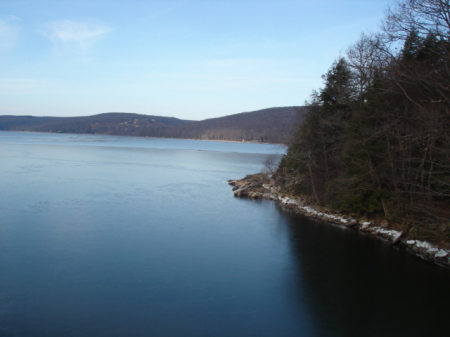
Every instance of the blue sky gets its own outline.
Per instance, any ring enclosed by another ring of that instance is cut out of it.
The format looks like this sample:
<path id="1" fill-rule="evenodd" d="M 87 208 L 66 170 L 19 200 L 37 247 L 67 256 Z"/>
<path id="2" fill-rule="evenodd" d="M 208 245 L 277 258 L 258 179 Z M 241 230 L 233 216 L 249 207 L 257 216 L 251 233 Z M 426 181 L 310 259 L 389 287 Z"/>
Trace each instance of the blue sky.
<path id="1" fill-rule="evenodd" d="M 302 105 L 314 89 L 322 87 L 321 75 L 327 71 L 333 61 L 358 39 L 362 32 L 377 31 L 388 2 L 383 0 L 184 0 L 177 1 L 129 0 L 0 0 L 0 115 L 71 116 L 91 115 L 106 112 L 129 112 L 199 120 L 272 107 Z"/>

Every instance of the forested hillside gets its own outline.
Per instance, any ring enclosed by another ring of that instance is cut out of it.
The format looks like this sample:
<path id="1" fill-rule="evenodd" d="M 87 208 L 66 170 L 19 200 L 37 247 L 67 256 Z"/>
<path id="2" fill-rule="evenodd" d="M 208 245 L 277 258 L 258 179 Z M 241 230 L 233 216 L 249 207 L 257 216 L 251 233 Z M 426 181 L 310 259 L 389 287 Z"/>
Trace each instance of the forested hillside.
<path id="1" fill-rule="evenodd" d="M 46 117 L 24 116 L 0 116 L 0 130 L 21 131 L 44 132 L 73 133 L 100 134 L 131 135 L 139 136 L 143 131 L 148 129 L 153 130 L 192 122 L 175 118 L 127 113 L 104 113 L 100 115 L 76 117 Z"/>
<path id="2" fill-rule="evenodd" d="M 305 121 L 297 131 L 280 166 L 280 172 L 288 172 L 298 176 L 295 192 L 309 195 L 318 203 L 339 210 L 363 214 L 380 215 L 410 231 L 409 235 L 436 242 L 449 242 L 450 235 L 450 5 L 447 0 L 400 0 L 388 12 L 380 34 L 363 34 L 355 44 L 349 47 L 345 55 L 337 59 L 325 75 L 323 88 L 313 92 L 307 107 Z"/>
<path id="3" fill-rule="evenodd" d="M 0 116 L 0 130 L 69 133 L 104 134 L 157 137 L 214 140 L 262 142 L 273 143 L 286 143 L 302 120 L 304 108 L 300 107 L 280 107 L 236 114 L 223 117 L 198 121 L 181 120 L 176 118 L 127 113 L 106 113 L 92 116 L 76 117 L 45 117 L 23 116 Z"/>
<path id="4" fill-rule="evenodd" d="M 304 107 L 283 107 L 279 108 L 272 108 L 251 112 L 246 112 L 218 118 L 209 119 L 193 123 L 176 126 L 166 131 L 178 138 L 242 141 L 251 141 L 275 143 L 287 143 L 294 133 L 296 129 L 301 122 L 305 111 Z M 162 136 L 169 136 L 163 133 Z"/>

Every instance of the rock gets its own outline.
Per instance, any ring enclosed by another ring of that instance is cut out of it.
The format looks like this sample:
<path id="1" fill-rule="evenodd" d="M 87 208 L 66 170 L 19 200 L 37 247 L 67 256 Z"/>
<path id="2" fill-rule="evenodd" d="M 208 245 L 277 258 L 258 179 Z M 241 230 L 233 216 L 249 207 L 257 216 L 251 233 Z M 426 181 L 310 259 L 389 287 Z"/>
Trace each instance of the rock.
<path id="1" fill-rule="evenodd" d="M 280 189 L 281 191 L 280 187 L 271 187 L 270 189 L 271 193 L 277 194 L 280 193 Z"/>
<path id="2" fill-rule="evenodd" d="M 249 192 L 248 197 L 254 199 L 261 199 L 263 195 L 261 192 Z"/>
<path id="3" fill-rule="evenodd" d="M 358 223 L 358 222 L 354 220 L 349 222 L 348 222 L 344 225 L 347 227 L 353 227 L 357 225 Z"/>
<path id="4" fill-rule="evenodd" d="M 369 224 L 365 223 L 360 227 L 361 232 L 362 231 L 367 231 L 369 228 Z"/>
<path id="5" fill-rule="evenodd" d="M 255 188 L 259 188 L 263 187 L 263 182 L 261 181 L 257 181 L 259 182 L 255 182 L 251 184 L 251 187 Z"/>
<path id="6" fill-rule="evenodd" d="M 234 196 L 237 197 L 247 197 L 248 195 L 248 190 L 245 188 L 241 188 L 234 191 Z"/>

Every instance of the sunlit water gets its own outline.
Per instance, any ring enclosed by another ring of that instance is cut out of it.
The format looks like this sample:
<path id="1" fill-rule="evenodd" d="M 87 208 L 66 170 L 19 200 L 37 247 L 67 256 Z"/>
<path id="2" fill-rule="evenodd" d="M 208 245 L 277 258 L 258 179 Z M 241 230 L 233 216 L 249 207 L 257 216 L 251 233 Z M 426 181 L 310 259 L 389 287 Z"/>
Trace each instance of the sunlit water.
<path id="1" fill-rule="evenodd" d="M 271 202 L 234 199 L 226 180 L 261 171 L 266 156 L 283 153 L 283 147 L 271 145 L 103 136 L 0 132 L 0 336 L 350 336 L 449 336 L 450 274 L 448 270 L 428 264 L 369 236 L 354 231 L 309 220 L 283 211 Z"/>

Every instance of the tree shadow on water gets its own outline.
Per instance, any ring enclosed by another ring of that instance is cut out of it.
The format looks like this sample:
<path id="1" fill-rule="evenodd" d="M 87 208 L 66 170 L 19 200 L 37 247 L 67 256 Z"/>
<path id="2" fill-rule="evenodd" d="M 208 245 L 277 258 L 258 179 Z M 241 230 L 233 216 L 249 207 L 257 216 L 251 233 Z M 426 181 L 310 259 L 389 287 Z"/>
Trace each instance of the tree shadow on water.
<path id="1" fill-rule="evenodd" d="M 428 263 L 368 234 L 306 218 L 286 211 L 282 211 L 289 228 L 290 246 L 292 257 L 295 262 L 296 284 L 288 289 L 302 307 L 307 307 L 315 330 L 318 336 L 422 336 L 428 335 L 446 336 L 450 330 L 450 322 L 447 311 L 450 300 L 450 270 Z"/>

